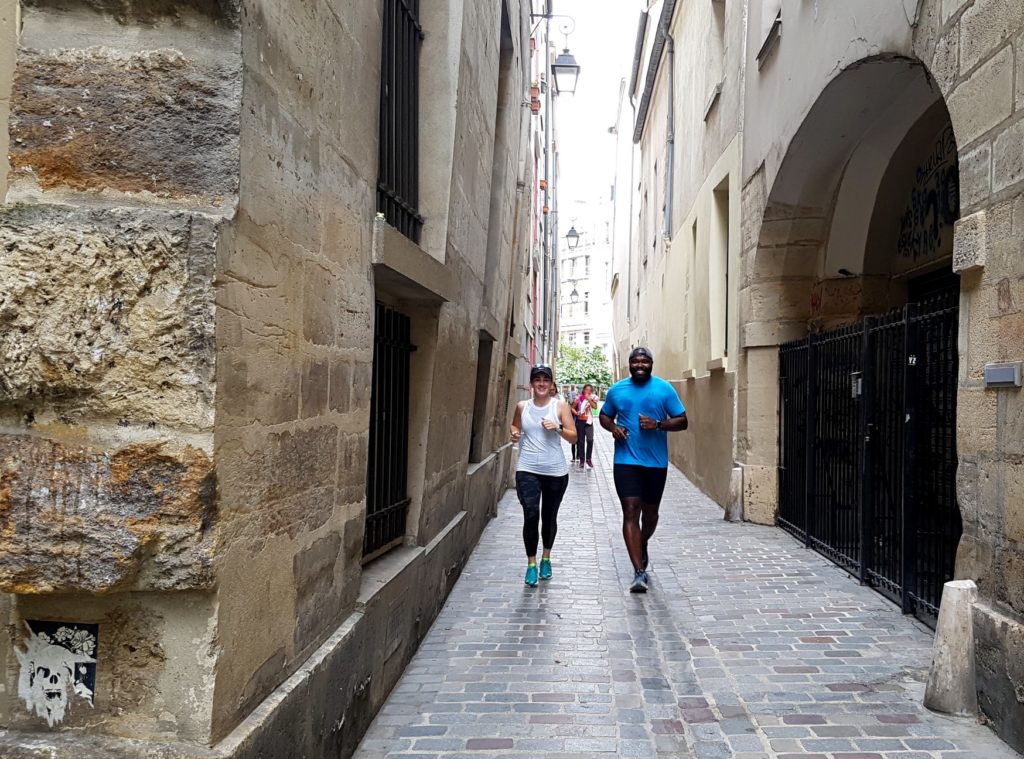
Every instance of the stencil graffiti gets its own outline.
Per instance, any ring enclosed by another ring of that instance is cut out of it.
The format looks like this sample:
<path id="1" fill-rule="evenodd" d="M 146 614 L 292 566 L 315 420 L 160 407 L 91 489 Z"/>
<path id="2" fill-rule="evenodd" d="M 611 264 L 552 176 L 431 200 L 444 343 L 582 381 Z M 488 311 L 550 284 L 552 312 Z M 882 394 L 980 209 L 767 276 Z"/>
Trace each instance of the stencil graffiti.
<path id="1" fill-rule="evenodd" d="M 58 622 L 26 621 L 28 636 L 24 644 L 24 650 L 15 649 L 20 666 L 18 693 L 29 712 L 47 721 L 49 728 L 62 722 L 71 706 L 72 700 L 83 700 L 93 707 L 96 671 L 95 656 L 99 625 Z"/>
<path id="2" fill-rule="evenodd" d="M 959 174 L 956 142 L 952 127 L 947 127 L 937 139 L 926 161 L 917 168 L 908 204 L 900 219 L 900 228 L 897 243 L 897 253 L 899 257 L 914 261 L 932 256 L 940 251 L 946 231 L 950 229 L 959 215 Z"/>

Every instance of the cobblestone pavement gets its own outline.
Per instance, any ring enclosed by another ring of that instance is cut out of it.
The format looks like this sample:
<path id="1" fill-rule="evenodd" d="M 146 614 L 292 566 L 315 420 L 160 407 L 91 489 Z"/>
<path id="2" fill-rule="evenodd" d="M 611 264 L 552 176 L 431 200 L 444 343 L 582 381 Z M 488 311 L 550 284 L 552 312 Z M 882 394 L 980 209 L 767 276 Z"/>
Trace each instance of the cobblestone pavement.
<path id="1" fill-rule="evenodd" d="M 357 753 L 358 759 L 460 757 L 695 757 L 699 759 L 1016 759 L 1020 757 L 977 722 L 934 715 L 921 706 L 932 633 L 776 528 L 724 523 L 721 510 L 672 468 L 657 533 L 651 544 L 652 590 L 645 596 L 625 592 L 632 573 L 621 539 L 619 508 L 611 480 L 610 437 L 598 432 L 595 471 L 571 471 L 571 482 L 559 516 L 559 531 L 553 555 L 554 579 L 531 590 L 522 584 L 521 508 L 510 490 L 411 665 L 370 728 Z"/>

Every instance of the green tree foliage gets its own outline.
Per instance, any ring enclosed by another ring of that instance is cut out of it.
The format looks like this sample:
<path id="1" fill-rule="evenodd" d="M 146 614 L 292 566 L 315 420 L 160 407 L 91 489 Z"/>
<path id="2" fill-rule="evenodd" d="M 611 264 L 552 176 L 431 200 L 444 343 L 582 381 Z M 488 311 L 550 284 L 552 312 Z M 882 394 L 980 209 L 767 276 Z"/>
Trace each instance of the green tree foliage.
<path id="1" fill-rule="evenodd" d="M 587 383 L 606 388 L 612 383 L 611 371 L 600 347 L 596 346 L 590 349 L 561 343 L 559 347 L 558 356 L 556 363 L 556 376 L 559 384 L 571 384 L 582 385 Z"/>

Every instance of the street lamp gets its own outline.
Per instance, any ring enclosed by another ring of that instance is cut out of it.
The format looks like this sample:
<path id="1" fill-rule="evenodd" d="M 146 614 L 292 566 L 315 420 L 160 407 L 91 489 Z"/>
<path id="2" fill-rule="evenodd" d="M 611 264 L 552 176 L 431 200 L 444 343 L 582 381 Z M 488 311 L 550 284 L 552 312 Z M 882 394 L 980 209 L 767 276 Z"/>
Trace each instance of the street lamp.
<path id="1" fill-rule="evenodd" d="M 556 90 L 558 94 L 574 94 L 581 68 L 574 57 L 566 46 L 551 66 Z"/>
<path id="2" fill-rule="evenodd" d="M 575 250 L 579 243 L 580 235 L 573 225 L 566 235 L 566 239 L 569 250 Z"/>
<path id="3" fill-rule="evenodd" d="M 574 283 L 573 289 L 570 294 L 570 302 L 573 304 L 577 304 L 579 300 L 579 294 L 576 288 Z"/>

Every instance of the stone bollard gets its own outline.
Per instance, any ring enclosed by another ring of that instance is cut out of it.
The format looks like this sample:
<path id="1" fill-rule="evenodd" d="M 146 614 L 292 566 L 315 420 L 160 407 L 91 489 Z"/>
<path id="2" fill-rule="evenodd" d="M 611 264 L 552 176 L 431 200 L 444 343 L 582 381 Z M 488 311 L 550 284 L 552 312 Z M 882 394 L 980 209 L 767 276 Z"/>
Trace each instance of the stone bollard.
<path id="1" fill-rule="evenodd" d="M 924 705 L 933 711 L 960 716 L 975 716 L 978 711 L 975 672 L 972 608 L 977 598 L 977 587 L 971 579 L 946 582 L 943 589 L 933 651 L 933 658 L 925 692 Z"/>
<path id="2" fill-rule="evenodd" d="M 724 521 L 739 522 L 743 521 L 743 469 L 739 466 L 734 466 L 731 471 L 729 497 L 724 509 Z"/>

